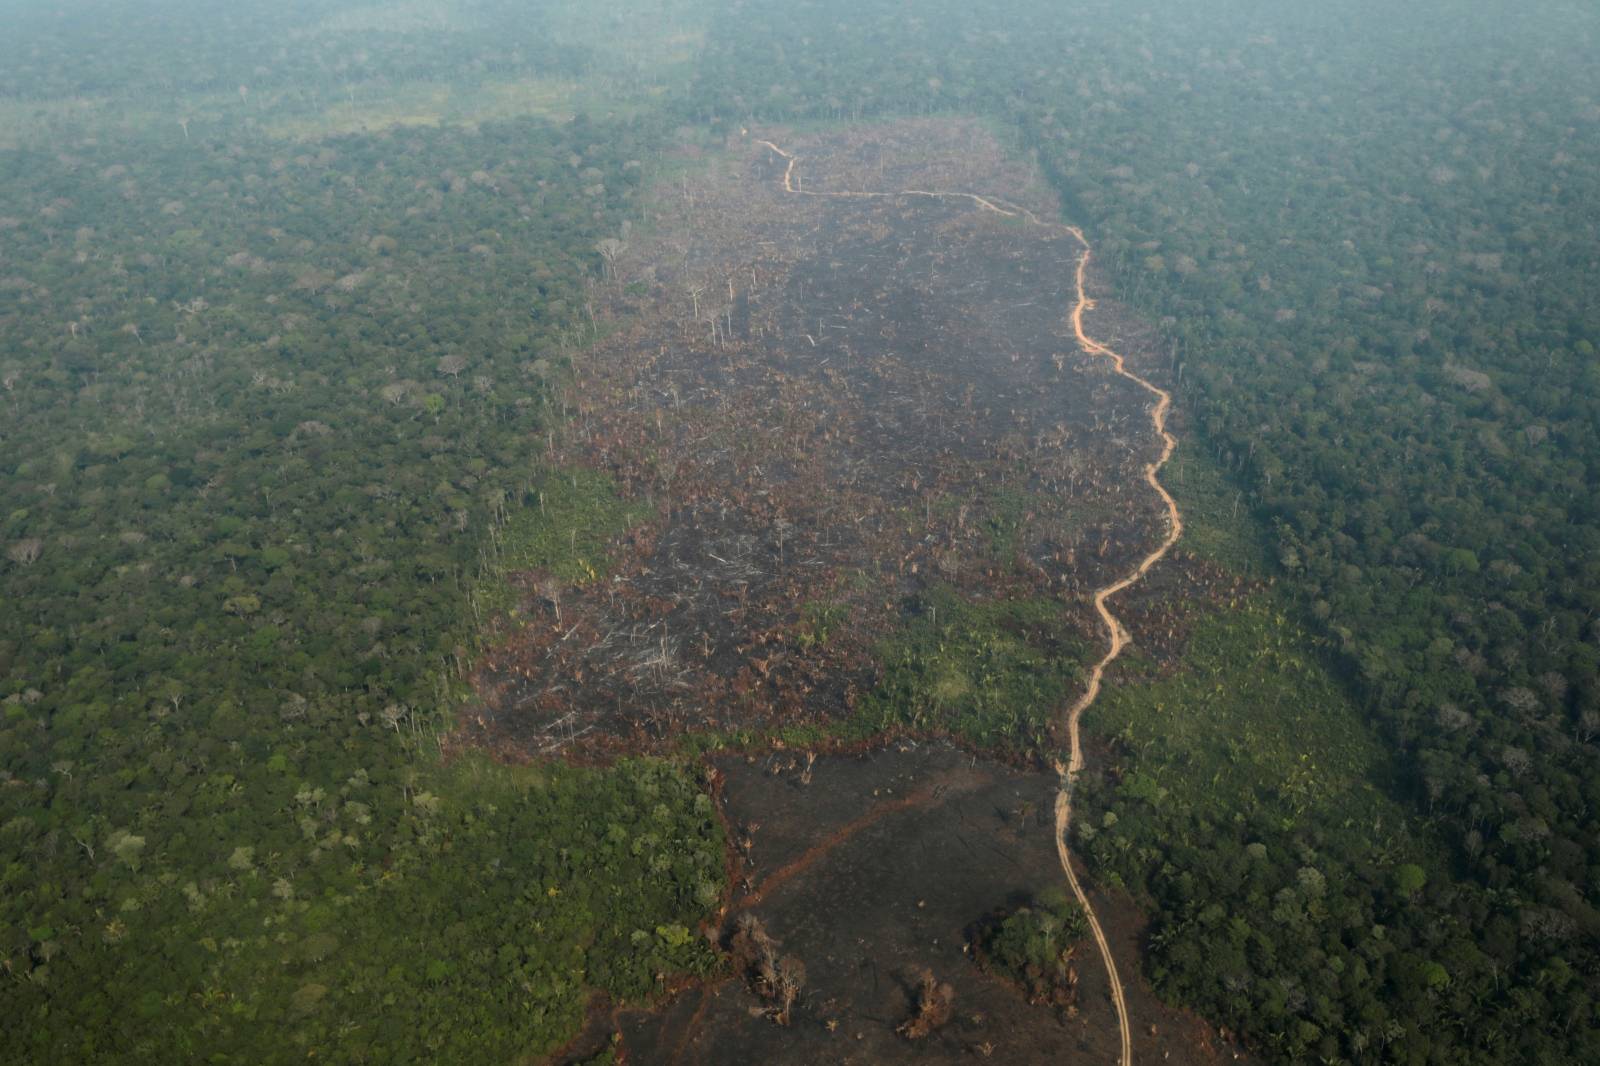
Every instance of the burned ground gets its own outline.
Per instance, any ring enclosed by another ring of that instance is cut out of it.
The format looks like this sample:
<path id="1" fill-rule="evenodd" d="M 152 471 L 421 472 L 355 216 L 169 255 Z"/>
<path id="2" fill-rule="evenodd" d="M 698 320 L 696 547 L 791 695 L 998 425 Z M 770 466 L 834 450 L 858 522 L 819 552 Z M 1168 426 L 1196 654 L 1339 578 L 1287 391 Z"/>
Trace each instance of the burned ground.
<path id="1" fill-rule="evenodd" d="M 738 890 L 714 934 L 726 942 L 742 914 L 754 913 L 785 954 L 803 962 L 807 978 L 787 1027 L 774 1023 L 761 1000 L 737 976 L 685 990 L 659 1012 L 621 1014 L 622 1049 L 629 1062 L 887 1063 L 992 1060 L 1009 1063 L 1110 1062 L 1117 1056 L 1117 1037 L 1103 970 L 1087 942 L 1078 949 L 1079 1001 L 1074 1012 L 1029 1005 L 1021 989 L 978 968 L 970 953 L 970 938 L 987 913 L 1027 901 L 1058 882 L 1049 814 L 1055 783 L 1053 775 L 1005 768 L 941 744 L 902 743 L 895 749 L 862 756 L 823 756 L 805 773 L 806 761 L 789 753 L 721 759 L 723 807 L 740 845 Z M 1199 1020 L 1161 1005 L 1137 982 L 1127 989 L 1136 1010 L 1135 1058 L 1142 1062 L 1207 1063 L 1233 1059 Z M 926 970 L 955 991 L 950 1021 L 930 1036 L 912 1042 L 895 1030 L 912 1015 L 918 980 Z M 1131 971 L 1139 924 L 1125 906 L 1117 910 L 1116 949 Z"/>
<path id="2" fill-rule="evenodd" d="M 481 699 L 456 738 L 514 759 L 679 751 L 690 737 L 747 738 L 749 754 L 717 756 L 730 838 L 730 897 L 708 935 L 730 956 L 729 976 L 670 996 L 659 1013 L 596 1012 L 574 1051 L 589 1055 L 619 1029 L 628 1062 L 768 1061 L 885 1062 L 992 1055 L 1005 1062 L 1115 1059 L 1118 1032 L 1104 967 L 1084 943 L 1073 1011 L 1029 1006 L 1020 989 L 978 968 L 967 948 L 980 923 L 1061 881 L 1050 821 L 1056 778 L 1023 768 L 1062 742 L 1048 737 L 1104 635 L 1090 603 L 1093 590 L 1132 570 L 1159 538 L 1167 513 L 1141 479 L 1160 446 L 1148 428 L 1149 393 L 1076 345 L 1068 319 L 1082 242 L 1056 225 L 1051 200 L 972 123 L 913 122 L 785 141 L 796 184 L 823 197 L 784 191 L 787 157 L 747 137 L 719 161 L 657 192 L 649 229 L 608 250 L 607 279 L 592 292 L 595 320 L 610 331 L 582 357 L 565 403 L 573 417 L 550 441 L 557 462 L 602 474 L 647 517 L 609 542 L 610 568 L 578 577 L 531 570 L 511 576 L 519 597 L 475 675 Z M 1177 552 L 1126 597 L 1127 627 L 1146 663 L 1168 663 L 1180 653 L 1196 602 L 1235 594 L 1241 581 L 1211 558 Z M 1136 979 L 1125 991 L 1134 1004 L 1138 1058 L 1212 1062 L 1205 1026 L 1161 1006 Z M 1092 313 L 1152 379 L 1170 370 L 1137 323 L 1109 305 Z M 949 1021 L 915 1042 L 899 1032 L 921 996 L 954 993 Z M 1138 913 L 1119 898 L 1108 926 L 1125 975 L 1137 972 Z M 755 916 L 775 947 L 761 975 L 749 969 L 752 935 L 739 916 Z M 974 189 L 990 199 L 929 195 L 843 195 L 847 189 Z M 794 1008 L 777 994 L 793 963 L 807 974 Z M 993 746 L 1007 761 L 972 756 L 971 747 Z M 926 737 L 954 736 L 968 751 Z"/>
<path id="3" fill-rule="evenodd" d="M 998 214 L 956 197 L 816 198 L 784 192 L 782 157 L 747 140 L 721 165 L 660 193 L 649 236 L 634 235 L 594 294 L 596 312 L 621 326 L 584 358 L 571 396 L 576 415 L 557 446 L 562 460 L 607 472 L 627 497 L 650 501 L 654 516 L 619 544 L 619 563 L 608 577 L 537 594 L 549 579 L 527 574 L 522 614 L 481 664 L 481 740 L 509 755 L 666 749 L 688 730 L 770 732 L 784 725 L 845 722 L 880 678 L 879 639 L 923 615 L 930 590 L 948 587 L 971 601 L 1048 598 L 1084 645 L 1099 639 L 1086 597 L 1144 551 L 1162 515 L 1136 478 L 1156 446 L 1142 426 L 1146 396 L 1075 346 L 1064 313 L 1080 245 L 1065 231 Z M 801 181 L 844 188 L 951 187 L 1002 191 L 1046 214 L 1051 206 L 974 125 L 914 123 L 865 137 L 835 135 L 799 145 Z M 815 632 L 818 615 L 833 620 L 824 640 Z"/>

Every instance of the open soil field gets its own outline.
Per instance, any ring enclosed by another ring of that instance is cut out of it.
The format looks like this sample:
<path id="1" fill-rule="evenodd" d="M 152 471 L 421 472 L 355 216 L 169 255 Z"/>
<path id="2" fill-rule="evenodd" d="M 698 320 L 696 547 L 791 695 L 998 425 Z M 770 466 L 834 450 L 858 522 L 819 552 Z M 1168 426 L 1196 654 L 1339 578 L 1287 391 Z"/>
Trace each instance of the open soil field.
<path id="1" fill-rule="evenodd" d="M 685 991 L 660 1012 L 620 1017 L 626 1061 L 634 1063 L 879 1063 L 983 1060 L 1010 1063 L 1114 1062 L 1119 1048 L 1103 968 L 1088 943 L 1076 951 L 1077 1005 L 1067 1009 L 1029 1005 L 1018 987 L 979 968 L 970 951 L 979 924 L 993 912 L 1016 906 L 1059 884 L 1049 815 L 1055 776 L 1006 768 L 941 744 L 904 743 L 871 755 L 822 757 L 808 775 L 792 753 L 721 759 L 724 810 L 741 841 L 737 891 L 719 932 L 726 944 L 744 914 L 754 914 L 782 949 L 805 965 L 805 983 L 787 1027 L 775 1024 L 766 1005 L 739 976 Z M 1138 1019 L 1133 1048 L 1136 1061 L 1195 1064 L 1234 1060 L 1202 1022 L 1161 1006 L 1136 982 L 1126 989 Z M 896 1030 L 912 1017 L 919 981 L 927 971 L 954 988 L 951 1019 L 930 1035 L 913 1041 Z M 1134 972 L 1134 916 L 1112 901 L 1096 900 L 1103 912 L 1107 903 L 1131 934 L 1115 941 L 1125 974 Z"/>

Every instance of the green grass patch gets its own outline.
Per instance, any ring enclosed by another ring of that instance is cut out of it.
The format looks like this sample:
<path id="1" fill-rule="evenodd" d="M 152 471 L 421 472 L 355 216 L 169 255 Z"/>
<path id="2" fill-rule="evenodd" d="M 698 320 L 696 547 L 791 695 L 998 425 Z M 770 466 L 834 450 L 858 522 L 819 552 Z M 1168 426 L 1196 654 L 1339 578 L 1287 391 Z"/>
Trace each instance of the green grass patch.
<path id="1" fill-rule="evenodd" d="M 939 525 L 959 523 L 981 535 L 983 555 L 991 561 L 1005 563 L 1013 560 L 1022 546 L 1022 534 L 1038 502 L 1037 494 L 1021 488 L 993 485 L 980 488 L 975 494 L 944 494 L 934 500 L 926 513 L 920 516 L 911 508 L 901 508 L 909 535 L 927 536 Z"/>
<path id="2" fill-rule="evenodd" d="M 568 581 L 580 582 L 601 576 L 611 567 L 610 539 L 648 517 L 651 509 L 642 502 L 622 499 L 609 476 L 579 468 L 546 477 L 529 494 L 526 507 L 507 524 L 501 547 L 501 560 L 507 569 L 541 569 Z"/>
<path id="3" fill-rule="evenodd" d="M 515 597 L 505 575 L 513 571 L 541 570 L 568 584 L 593 581 L 609 572 L 614 563 L 611 539 L 649 517 L 652 509 L 644 502 L 622 499 L 610 477 L 587 469 L 575 468 L 545 476 L 528 492 L 523 506 L 512 514 L 500 532 L 491 564 L 485 568 L 474 591 L 474 604 L 480 613 L 509 610 Z"/>
<path id="4" fill-rule="evenodd" d="M 192 139 L 256 132 L 296 142 L 405 126 L 467 125 L 530 115 L 561 123 L 580 113 L 592 116 L 625 116 L 660 110 L 670 97 L 688 86 L 714 12 L 709 0 L 641 0 L 624 11 L 579 0 L 551 0 L 536 14 L 549 40 L 589 56 L 583 76 L 560 76 L 550 64 L 529 62 L 493 77 L 442 61 L 431 69 L 451 71 L 446 77 L 364 76 L 365 66 L 328 72 L 326 79 L 295 80 L 261 79 L 236 68 L 249 93 L 230 87 L 211 91 L 74 95 L 46 99 L 0 100 L 0 149 L 59 143 L 67 137 L 151 136 L 182 152 Z M 462 35 L 478 31 L 471 13 L 445 5 L 403 4 L 347 7 L 298 26 L 287 47 L 290 57 L 311 49 L 326 54 L 345 51 L 356 37 L 372 40 L 377 70 L 389 56 L 455 48 Z M 150 49 L 134 31 L 125 47 L 143 54 Z"/>
<path id="5" fill-rule="evenodd" d="M 284 141 L 307 141 L 406 126 L 468 125 L 529 116 L 562 123 L 579 114 L 625 116 L 655 105 L 656 95 L 642 89 L 624 92 L 590 82 L 556 77 L 525 76 L 514 78 L 451 82 L 422 79 L 397 83 L 379 79 L 350 81 L 338 91 L 313 92 L 296 87 L 262 89 L 245 102 L 234 92 L 190 93 L 177 105 L 134 98 L 86 97 L 39 101 L 0 101 L 0 149 L 44 142 L 66 130 L 84 136 L 151 136 L 182 152 L 191 141 L 221 134 L 238 136 L 245 131 Z M 188 122 L 187 137 L 178 119 Z"/>
<path id="6" fill-rule="evenodd" d="M 1032 494 L 1017 489 L 1000 487 L 986 492 L 983 499 L 980 527 L 985 536 L 989 555 L 996 560 L 1011 560 L 1021 547 L 1020 536 L 1033 509 L 1034 498 Z"/>
<path id="7" fill-rule="evenodd" d="M 673 757 L 681 760 L 690 761 L 715 752 L 765 749 L 778 746 L 796 749 L 816 748 L 835 742 L 865 739 L 870 733 L 859 733 L 855 719 L 842 722 L 812 721 L 767 728 L 734 727 L 730 728 L 693 730 L 680 735 L 672 750 Z"/>
<path id="8" fill-rule="evenodd" d="M 803 605 L 800 612 L 800 621 L 796 634 L 796 641 L 802 649 L 826 645 L 849 620 L 849 609 L 845 604 L 825 601 L 812 601 Z"/>
<path id="9" fill-rule="evenodd" d="M 1183 667 L 1159 681 L 1140 677 L 1149 664 L 1133 656 L 1119 668 L 1084 722 L 1095 734 L 1118 738 L 1135 752 L 1134 770 L 1119 786 L 1124 793 L 1158 804 L 1169 801 L 1230 811 L 1273 811 L 1289 825 L 1309 812 L 1335 810 L 1352 819 L 1399 812 L 1382 790 L 1389 773 L 1386 753 L 1325 663 L 1314 651 L 1313 638 L 1291 619 L 1269 593 L 1257 593 L 1238 608 L 1209 615 L 1194 629 Z"/>
<path id="10" fill-rule="evenodd" d="M 465 124 L 533 115 L 563 122 L 579 111 L 605 110 L 607 102 L 577 80 L 528 77 L 473 84 L 456 84 L 440 81 L 421 81 L 391 85 L 370 84 L 351 89 L 345 97 L 329 99 L 321 105 L 296 106 L 286 100 L 262 122 L 262 129 L 270 136 L 300 141 L 404 126 Z"/>
<path id="11" fill-rule="evenodd" d="M 1261 528 L 1253 516 L 1249 502 L 1218 466 L 1195 445 L 1182 441 L 1159 476 L 1174 497 L 1184 517 L 1185 529 L 1179 547 L 1246 576 L 1259 577 L 1275 572 L 1277 568 L 1266 547 Z"/>
<path id="12" fill-rule="evenodd" d="M 1047 747 L 1049 726 L 1078 679 L 1085 648 L 1066 628 L 1060 604 L 1048 599 L 970 601 L 948 587 L 932 589 L 913 605 L 912 615 L 900 631 L 884 640 L 877 651 L 883 666 L 883 680 L 862 703 L 854 729 L 874 731 L 900 726 L 948 730 L 981 745 L 1041 749 Z"/>

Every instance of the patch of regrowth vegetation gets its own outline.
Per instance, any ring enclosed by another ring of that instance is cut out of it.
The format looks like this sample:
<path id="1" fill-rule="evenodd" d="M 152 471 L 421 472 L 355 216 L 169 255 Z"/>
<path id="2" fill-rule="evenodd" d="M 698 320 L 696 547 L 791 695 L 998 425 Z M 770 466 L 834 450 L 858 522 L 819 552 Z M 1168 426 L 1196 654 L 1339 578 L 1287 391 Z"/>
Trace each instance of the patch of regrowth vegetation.
<path id="1" fill-rule="evenodd" d="M 463 125 L 527 116 L 567 122 L 576 114 L 626 110 L 621 101 L 606 98 L 576 78 L 529 77 L 473 82 L 420 81 L 399 86 L 368 83 L 350 87 L 346 96 L 319 105 L 291 98 L 273 99 L 270 117 L 260 128 L 269 137 L 304 141 L 375 132 L 393 127 Z"/>
<path id="2" fill-rule="evenodd" d="M 1315 648 L 1315 641 L 1286 614 L 1280 599 L 1265 591 L 1201 620 L 1194 629 L 1183 668 L 1163 679 L 1130 681 L 1120 662 L 1101 698 L 1087 713 L 1085 726 L 1101 736 L 1115 737 L 1137 755 L 1118 789 L 1151 804 L 1173 802 L 1242 811 L 1270 810 L 1288 822 L 1335 803 L 1348 818 L 1399 814 L 1379 786 L 1388 775 L 1385 751 Z"/>
<path id="3" fill-rule="evenodd" d="M 487 568 L 474 598 L 480 610 L 495 611 L 510 608 L 515 592 L 504 575 L 521 571 L 539 571 L 562 583 L 580 583 L 597 579 L 613 566 L 612 539 L 647 518 L 651 510 L 645 503 L 622 499 L 610 477 L 581 467 L 545 475 L 526 492 L 524 507 L 510 515 L 495 541 L 494 563 Z"/>
<path id="4" fill-rule="evenodd" d="M 1020 537 L 1036 507 L 1036 497 L 1030 492 L 1014 487 L 996 485 L 985 489 L 974 496 L 963 494 L 946 494 L 931 504 L 928 515 L 940 524 L 954 523 L 964 529 L 972 529 L 981 534 L 984 554 L 991 560 L 1005 562 L 1014 559 L 1022 545 Z M 925 523 L 923 528 L 931 530 L 935 523 Z M 908 520 L 914 513 L 907 511 Z M 1019 474 L 1025 479 L 1026 471 Z"/>
<path id="5" fill-rule="evenodd" d="M 981 745 L 1036 750 L 1046 747 L 1051 719 L 1076 682 L 1084 652 L 1079 640 L 1068 631 L 1059 603 L 1046 599 L 971 601 L 947 586 L 931 589 L 911 605 L 910 618 L 900 630 L 883 641 L 878 652 L 884 669 L 879 686 L 862 701 L 859 720 L 875 730 L 898 726 L 949 732 Z"/>
<path id="6" fill-rule="evenodd" d="M 1088 935 L 1088 922 L 1080 906 L 1058 887 L 1043 893 L 1034 901 L 991 919 L 983 925 L 979 940 L 978 962 L 985 968 L 1018 984 L 1031 1004 L 1046 1004 L 1075 1011 L 1078 977 L 1074 961 L 1078 944 Z"/>
<path id="7" fill-rule="evenodd" d="M 1028 493 L 1008 488 L 998 488 L 988 494 L 984 502 L 981 527 L 986 536 L 990 555 L 997 560 L 1009 560 L 1015 556 L 1020 547 L 1020 536 L 1033 509 L 1033 498 Z"/>
<path id="8" fill-rule="evenodd" d="M 621 498 L 609 476 L 579 467 L 542 479 L 528 495 L 529 506 L 508 525 L 502 544 L 500 556 L 509 569 L 541 569 L 573 582 L 602 575 L 611 563 L 610 540 L 649 515 L 646 504 Z"/>
<path id="9" fill-rule="evenodd" d="M 814 601 L 804 605 L 801 609 L 801 620 L 796 632 L 796 641 L 802 649 L 825 645 L 838 633 L 849 617 L 848 605 L 834 602 Z"/>
<path id="10" fill-rule="evenodd" d="M 1179 549 L 1220 564 L 1238 574 L 1259 578 L 1276 571 L 1265 544 L 1260 524 L 1245 493 L 1194 443 L 1181 439 L 1160 478 L 1178 502 L 1186 524 Z"/>

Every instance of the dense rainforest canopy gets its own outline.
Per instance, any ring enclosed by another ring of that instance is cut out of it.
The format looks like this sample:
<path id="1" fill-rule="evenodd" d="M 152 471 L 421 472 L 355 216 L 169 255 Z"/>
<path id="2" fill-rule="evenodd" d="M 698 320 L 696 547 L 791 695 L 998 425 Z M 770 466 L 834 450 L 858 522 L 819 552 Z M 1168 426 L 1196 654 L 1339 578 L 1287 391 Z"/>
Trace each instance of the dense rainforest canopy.
<path id="1" fill-rule="evenodd" d="M 720 830 L 691 770 L 658 764 L 519 772 L 466 760 L 441 768 L 436 736 L 452 719 L 475 637 L 471 595 L 496 571 L 484 545 L 551 473 L 539 461 L 571 353 L 582 344 L 584 284 L 599 266 L 593 246 L 626 216 L 656 129 L 646 120 L 522 117 L 469 126 L 401 126 L 299 142 L 263 128 L 301 100 L 252 101 L 234 86 L 246 76 L 257 94 L 334 93 L 354 68 L 368 78 L 466 77 L 463 67 L 572 75 L 587 63 L 526 13 L 486 4 L 469 33 L 369 33 L 376 10 L 324 4 L 105 11 L 26 5 L 4 43 L 5 106 L 24 118 L 45 110 L 39 137 L 0 155 L 0 380 L 4 380 L 0 533 L 6 549 L 1 627 L 4 1040 L 13 1061 L 263 1061 L 329 1054 L 341 1060 L 448 1061 L 540 1051 L 569 1037 L 590 988 L 633 999 L 651 992 L 658 973 L 705 967 L 710 956 L 688 933 L 722 881 Z M 48 111 L 47 96 L 113 93 L 112 111 L 157 97 L 177 104 L 157 121 Z M 283 41 L 280 59 L 247 76 L 239 68 L 263 39 Z M 311 14 L 350 25 L 297 47 Z"/>
<path id="2" fill-rule="evenodd" d="M 20 1061 L 452 1061 L 545 1053 L 572 1035 L 590 991 L 643 1001 L 667 975 L 716 965 L 693 929 L 723 891 L 722 829 L 693 762 L 626 761 L 605 769 L 441 761 L 438 737 L 458 712 L 505 526 L 534 521 L 544 542 L 577 546 L 611 502 L 603 482 L 583 481 L 595 509 L 534 514 L 558 474 L 541 457 L 570 400 L 568 367 L 597 330 L 586 288 L 603 273 L 596 243 L 621 231 L 670 138 L 730 134 L 752 123 L 829 123 L 935 111 L 984 115 L 1040 167 L 1094 245 L 1105 288 L 1159 329 L 1191 448 L 1222 470 L 1268 550 L 1253 572 L 1276 596 L 1194 637 L 1190 670 L 1262 708 L 1313 691 L 1238 678 L 1321 657 L 1361 708 L 1387 751 L 1375 799 L 1305 804 L 1287 786 L 1210 804 L 1184 781 L 1222 778 L 1239 753 L 1162 778 L 1176 750 L 1129 743 L 1133 703 L 1167 698 L 1161 681 L 1113 692 L 1102 721 L 1117 772 L 1089 779 L 1075 848 L 1152 912 L 1148 970 L 1159 992 L 1235 1029 L 1272 1061 L 1558 1063 L 1600 1060 L 1600 256 L 1600 12 L 1565 2 L 1261 3 L 770 0 L 635 2 L 632 21 L 569 3 L 44 4 L 0 0 L 0 781 L 0 1035 Z"/>

